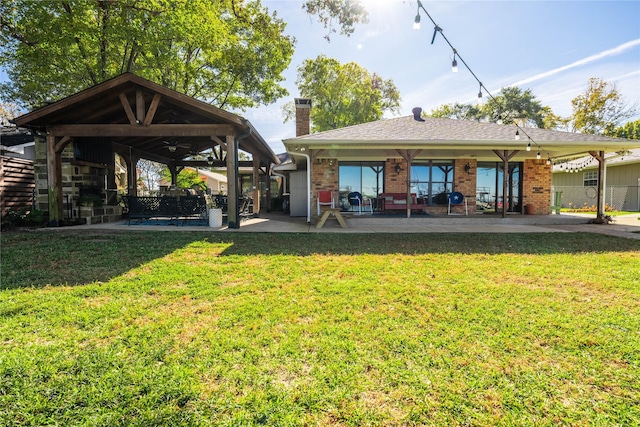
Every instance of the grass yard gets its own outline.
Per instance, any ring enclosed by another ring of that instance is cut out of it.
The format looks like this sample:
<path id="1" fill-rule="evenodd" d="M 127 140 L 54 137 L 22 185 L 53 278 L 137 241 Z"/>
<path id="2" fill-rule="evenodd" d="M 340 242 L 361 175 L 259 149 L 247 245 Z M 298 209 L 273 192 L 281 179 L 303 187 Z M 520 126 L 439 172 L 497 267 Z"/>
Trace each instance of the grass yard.
<path id="1" fill-rule="evenodd" d="M 105 234 L 50 232 L 2 233 L 0 289 L 0 425 L 132 426 L 325 426 L 457 426 L 629 426 L 640 425 L 640 241 L 593 234 L 348 234 L 152 233 Z"/>

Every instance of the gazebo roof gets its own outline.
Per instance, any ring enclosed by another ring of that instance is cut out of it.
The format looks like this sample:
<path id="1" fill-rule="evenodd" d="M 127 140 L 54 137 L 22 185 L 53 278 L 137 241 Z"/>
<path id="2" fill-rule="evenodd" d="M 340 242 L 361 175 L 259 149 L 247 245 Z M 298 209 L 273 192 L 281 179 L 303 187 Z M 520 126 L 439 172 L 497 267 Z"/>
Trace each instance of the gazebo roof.
<path id="1" fill-rule="evenodd" d="M 115 151 L 133 149 L 143 158 L 162 162 L 181 161 L 195 154 L 219 145 L 225 145 L 227 135 L 247 136 L 239 139 L 239 148 L 259 158 L 262 164 L 279 163 L 278 158 L 252 124 L 241 117 L 157 84 L 131 73 L 125 73 L 116 77 L 26 114 L 13 120 L 17 126 L 29 128 L 41 132 L 55 132 L 60 136 L 66 136 L 65 131 L 74 133 L 71 137 L 83 139 L 102 139 L 106 137 L 113 145 Z M 168 146 L 174 146 L 176 151 L 170 151 Z"/>

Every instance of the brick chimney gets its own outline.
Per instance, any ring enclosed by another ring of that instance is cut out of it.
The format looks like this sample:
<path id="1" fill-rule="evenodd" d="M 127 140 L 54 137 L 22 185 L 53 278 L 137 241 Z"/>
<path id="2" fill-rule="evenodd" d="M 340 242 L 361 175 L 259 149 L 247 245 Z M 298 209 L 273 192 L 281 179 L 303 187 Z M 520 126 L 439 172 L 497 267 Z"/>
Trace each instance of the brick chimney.
<path id="1" fill-rule="evenodd" d="M 296 137 L 310 134 L 310 119 L 311 99 L 305 98 L 296 98 L 294 99 L 296 111 Z"/>

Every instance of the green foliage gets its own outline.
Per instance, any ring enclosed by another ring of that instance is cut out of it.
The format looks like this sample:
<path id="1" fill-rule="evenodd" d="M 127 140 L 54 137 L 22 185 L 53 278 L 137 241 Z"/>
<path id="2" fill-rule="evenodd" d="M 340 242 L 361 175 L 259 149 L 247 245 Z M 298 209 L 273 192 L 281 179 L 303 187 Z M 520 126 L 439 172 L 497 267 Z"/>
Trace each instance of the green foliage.
<path id="1" fill-rule="evenodd" d="M 12 209 L 7 211 L 2 218 L 2 228 L 10 228 L 22 226 L 41 226 L 45 224 L 48 218 L 46 212 L 38 209 L 23 208 L 19 209 Z"/>
<path id="2" fill-rule="evenodd" d="M 517 87 L 508 87 L 502 89 L 498 95 L 488 99 L 486 103 L 482 105 L 461 104 L 459 103 L 444 105 L 435 109 L 429 114 L 433 117 L 441 117 L 457 119 L 472 120 L 495 123 L 501 121 L 506 124 L 516 123 L 521 126 L 528 126 L 541 128 L 554 127 L 562 120 L 554 115 L 550 107 L 544 106 L 540 103 L 529 89 L 523 91 Z"/>
<path id="3" fill-rule="evenodd" d="M 295 426 L 312 425 L 471 425 L 476 426 L 637 425 L 640 418 L 638 401 L 640 260 L 638 241 L 596 234 L 471 234 L 388 234 L 381 245 L 380 234 L 316 234 L 136 232 L 102 234 L 86 232 L 0 234 L 2 249 L 0 321 L 0 425 L 165 425 L 214 426 L 245 425 Z"/>
<path id="4" fill-rule="evenodd" d="M 176 184 L 178 188 L 192 188 L 195 186 L 199 187 L 202 189 L 206 189 L 206 181 L 204 177 L 199 175 L 195 169 L 189 168 L 184 168 L 177 176 L 177 182 Z M 171 173 L 167 167 L 163 167 L 162 172 L 162 176 L 166 181 L 171 182 Z"/>
<path id="5" fill-rule="evenodd" d="M 311 15 L 316 15 L 320 21 L 329 32 L 325 37 L 330 42 L 330 34 L 336 32 L 336 28 L 333 22 L 337 21 L 337 25 L 340 29 L 340 34 L 349 36 L 353 33 L 355 23 L 368 23 L 368 15 L 366 11 L 362 6 L 359 0 L 308 0 L 303 3 L 303 9 Z"/>
<path id="6" fill-rule="evenodd" d="M 353 62 L 341 64 L 335 59 L 320 55 L 314 60 L 306 60 L 298 69 L 298 77 L 296 82 L 301 96 L 311 98 L 312 102 L 311 118 L 312 124 L 312 131 L 316 132 L 340 128 L 381 119 L 385 111 L 397 112 L 399 110 L 400 96 L 396 87 L 392 81 L 383 79 L 375 73 L 371 74 L 365 69 Z M 292 117 L 288 114 L 287 119 Z"/>
<path id="7" fill-rule="evenodd" d="M 640 139 L 640 120 L 635 120 L 637 121 L 629 122 L 622 126 L 615 129 L 609 136 L 620 137 L 618 138 L 636 139 Z"/>
<path id="8" fill-rule="evenodd" d="M 479 121 L 482 119 L 483 115 L 481 111 L 481 106 L 469 104 L 453 103 L 455 104 L 446 104 L 434 109 L 430 112 L 430 117 L 443 118 L 448 118 L 462 120 L 472 120 Z"/>
<path id="9" fill-rule="evenodd" d="M 583 93 L 572 100 L 573 113 L 572 118 L 574 131 L 587 134 L 599 134 L 612 135 L 616 126 L 622 121 L 630 117 L 635 113 L 635 109 L 627 106 L 622 96 L 617 89 L 615 83 L 609 83 L 597 78 L 590 78 L 587 89 Z"/>
<path id="10" fill-rule="evenodd" d="M 244 108 L 270 103 L 288 93 L 281 85 L 282 73 L 289 65 L 293 51 L 294 39 L 283 34 L 286 24 L 263 8 L 258 1 L 241 2 L 230 0 L 194 0 L 177 2 L 170 0 L 128 0 L 112 1 L 90 0 L 52 1 L 13 0 L 0 2 L 0 64 L 7 72 L 11 82 L 2 86 L 1 93 L 8 99 L 14 99 L 30 107 L 36 107 L 50 100 L 56 100 L 125 72 L 132 72 L 190 96 L 204 100 L 219 107 Z"/>

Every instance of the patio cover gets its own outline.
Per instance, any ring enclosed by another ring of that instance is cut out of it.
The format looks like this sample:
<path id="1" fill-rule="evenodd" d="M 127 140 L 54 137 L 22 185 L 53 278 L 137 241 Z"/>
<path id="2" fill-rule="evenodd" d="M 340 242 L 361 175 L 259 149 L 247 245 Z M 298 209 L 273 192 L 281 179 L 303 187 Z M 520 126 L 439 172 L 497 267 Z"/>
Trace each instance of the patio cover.
<path id="1" fill-rule="evenodd" d="M 46 135 L 50 218 L 54 224 L 62 219 L 61 153 L 70 142 L 83 140 L 98 144 L 110 144 L 113 151 L 121 155 L 129 165 L 129 182 L 136 182 L 136 164 L 138 159 L 146 159 L 166 164 L 175 176 L 179 167 L 189 166 L 200 167 L 214 166 L 227 168 L 229 205 L 229 226 L 236 229 L 239 225 L 238 200 L 238 168 L 241 164 L 254 167 L 254 177 L 262 167 L 267 175 L 272 164 L 279 164 L 279 159 L 249 121 L 241 117 L 164 87 L 131 73 L 126 73 L 39 109 L 12 120 L 17 126 L 31 129 Z M 192 155 L 211 149 L 214 162 L 188 160 Z M 252 154 L 253 160 L 248 162 L 238 162 L 238 148 Z M 135 194 L 135 186 L 130 185 L 129 192 Z"/>

